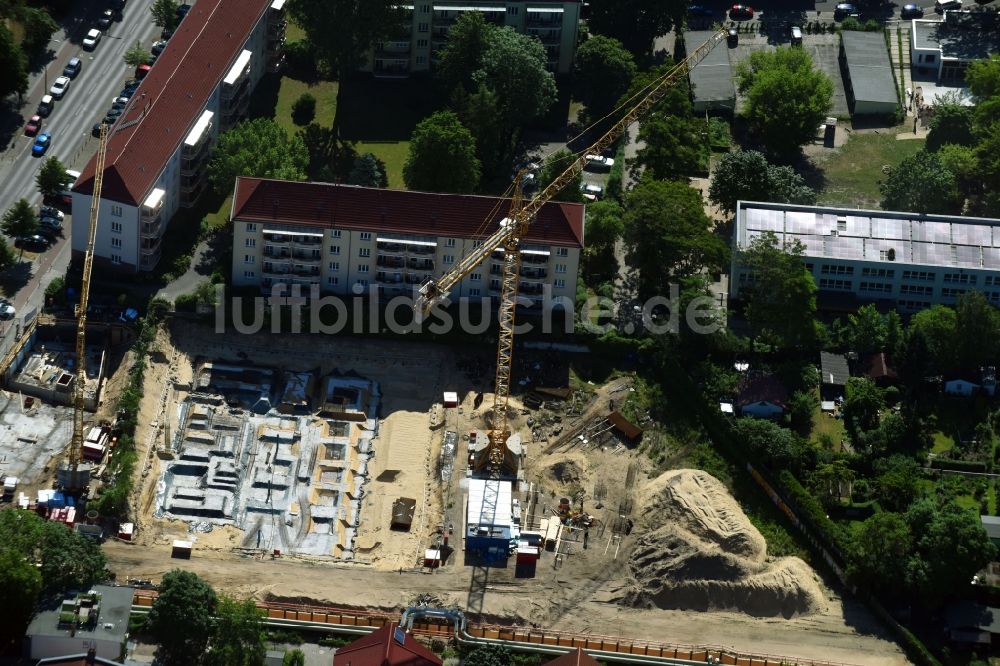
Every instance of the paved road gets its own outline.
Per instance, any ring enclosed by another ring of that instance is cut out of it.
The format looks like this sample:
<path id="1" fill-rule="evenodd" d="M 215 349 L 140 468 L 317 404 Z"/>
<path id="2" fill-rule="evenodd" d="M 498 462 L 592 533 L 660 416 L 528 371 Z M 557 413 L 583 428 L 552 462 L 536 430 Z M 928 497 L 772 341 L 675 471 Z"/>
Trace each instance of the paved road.
<path id="1" fill-rule="evenodd" d="M 84 64 L 62 100 L 56 102 L 54 110 L 44 121 L 43 130 L 52 133 L 52 145 L 47 154 L 56 156 L 70 169 L 81 170 L 96 149 L 96 140 L 91 137 L 90 128 L 104 116 L 114 96 L 131 73 L 121 58 L 125 50 L 137 40 L 148 45 L 158 36 L 159 30 L 153 24 L 149 10 L 152 0 L 129 0 L 123 13 L 123 19 L 109 28 L 94 51 L 84 51 L 81 46 L 82 38 L 93 25 L 93 20 L 105 7 L 99 3 L 79 3 L 87 11 L 67 16 L 62 30 L 54 35 L 49 47 L 54 56 L 46 67 L 32 76 L 21 110 L 25 120 L 35 112 L 38 102 L 71 57 L 80 57 Z M 42 160 L 32 157 L 30 147 L 34 140 L 18 129 L 0 154 L 0 211 L 4 211 L 22 196 L 35 203 L 41 202 L 34 179 Z M 64 225 L 66 236 L 39 258 L 29 271 L 18 268 L 26 277 L 18 281 L 16 295 L 8 293 L 19 312 L 41 303 L 44 288 L 38 286 L 65 272 L 69 259 L 69 238 L 70 221 L 68 215 Z"/>

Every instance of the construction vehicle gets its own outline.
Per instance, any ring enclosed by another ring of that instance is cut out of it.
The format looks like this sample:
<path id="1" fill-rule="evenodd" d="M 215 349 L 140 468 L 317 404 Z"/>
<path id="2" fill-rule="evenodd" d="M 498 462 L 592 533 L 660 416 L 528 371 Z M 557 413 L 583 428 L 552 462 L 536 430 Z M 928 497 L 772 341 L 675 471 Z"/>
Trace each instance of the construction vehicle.
<path id="1" fill-rule="evenodd" d="M 80 292 L 80 301 L 77 308 L 76 359 L 76 378 L 74 388 L 74 413 L 72 438 L 67 462 L 57 470 L 57 484 L 68 492 L 79 492 L 88 487 L 93 465 L 81 462 L 84 448 L 84 415 L 86 376 L 86 358 L 85 353 L 87 312 L 92 271 L 94 250 L 108 137 L 108 126 L 102 123 L 99 138 L 99 145 L 96 157 L 94 181 L 87 239 Z"/>
<path id="2" fill-rule="evenodd" d="M 576 154 L 576 159 L 546 187 L 529 200 L 523 201 L 521 183 L 527 172 L 521 169 L 508 192 L 512 193 L 508 213 L 500 222 L 498 229 L 458 262 L 454 268 L 437 279 L 431 279 L 421 285 L 414 308 L 419 318 L 428 314 L 432 307 L 445 301 L 451 289 L 496 251 L 504 251 L 499 304 L 499 330 L 491 426 L 488 445 L 474 461 L 474 471 L 478 476 L 496 479 L 517 478 L 517 457 L 508 447 L 509 432 L 507 412 L 510 390 L 516 304 L 521 263 L 519 244 L 538 212 L 581 173 L 588 160 L 587 155 L 600 155 L 624 134 L 629 126 L 645 116 L 675 83 L 708 54 L 725 35 L 725 31 L 719 31 L 693 51 L 689 56 L 610 113 L 608 118 L 624 111 L 623 115 L 592 145 Z M 483 224 L 492 223 L 488 218 Z"/>

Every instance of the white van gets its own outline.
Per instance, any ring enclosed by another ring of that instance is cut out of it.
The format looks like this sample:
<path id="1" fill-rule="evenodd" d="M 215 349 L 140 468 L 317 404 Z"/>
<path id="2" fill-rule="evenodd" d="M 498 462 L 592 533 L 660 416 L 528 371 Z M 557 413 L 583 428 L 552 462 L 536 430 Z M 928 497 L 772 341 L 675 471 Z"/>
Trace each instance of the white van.
<path id="1" fill-rule="evenodd" d="M 963 5 L 962 0 L 935 0 L 935 13 L 942 13 L 946 11 L 962 10 Z"/>
<path id="2" fill-rule="evenodd" d="M 68 189 L 60 193 L 59 197 L 64 205 L 72 205 L 72 197 L 71 188 L 81 176 L 81 173 L 77 171 L 67 169 L 66 171 L 67 175 L 72 177 L 72 181 Z"/>

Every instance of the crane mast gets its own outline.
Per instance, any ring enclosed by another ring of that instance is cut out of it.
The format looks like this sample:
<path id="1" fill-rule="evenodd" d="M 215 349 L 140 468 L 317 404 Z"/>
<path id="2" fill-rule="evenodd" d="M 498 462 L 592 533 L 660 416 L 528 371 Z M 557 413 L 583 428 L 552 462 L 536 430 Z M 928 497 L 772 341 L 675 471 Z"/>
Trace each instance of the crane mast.
<path id="1" fill-rule="evenodd" d="M 86 376 L 86 359 L 85 354 L 86 332 L 86 322 L 93 262 L 93 256 L 105 163 L 108 133 L 108 126 L 102 123 L 96 160 L 92 198 L 80 293 L 80 301 L 77 307 L 76 355 L 77 368 L 74 389 L 74 406 L 73 429 L 68 461 L 61 485 L 68 489 L 79 490 L 86 486 L 89 470 L 84 474 L 80 467 L 84 441 L 84 415 Z"/>
<path id="2" fill-rule="evenodd" d="M 487 455 L 477 456 L 474 464 L 477 472 L 493 478 L 516 475 L 516 466 L 506 445 L 509 436 L 507 418 L 514 339 L 514 328 L 521 261 L 519 246 L 530 225 L 539 211 L 583 171 L 587 154 L 599 154 L 620 138 L 631 124 L 647 115 L 674 84 L 705 57 L 725 35 L 724 31 L 719 31 L 661 77 L 645 95 L 588 148 L 580 153 L 568 167 L 534 197 L 524 202 L 521 192 L 521 181 L 525 173 L 524 169 L 516 176 L 508 215 L 500 221 L 499 228 L 468 254 L 452 269 L 437 279 L 431 279 L 420 286 L 414 308 L 419 316 L 427 315 L 433 306 L 444 301 L 452 289 L 468 274 L 500 248 L 504 251 L 499 307 L 499 329 L 493 410 Z"/>

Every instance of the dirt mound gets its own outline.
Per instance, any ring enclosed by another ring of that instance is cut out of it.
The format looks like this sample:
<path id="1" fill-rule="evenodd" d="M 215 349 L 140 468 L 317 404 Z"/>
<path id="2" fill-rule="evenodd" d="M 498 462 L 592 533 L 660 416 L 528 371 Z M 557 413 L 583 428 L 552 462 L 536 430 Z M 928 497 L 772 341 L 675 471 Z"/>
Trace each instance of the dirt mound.
<path id="1" fill-rule="evenodd" d="M 815 574 L 797 557 L 767 562 L 766 542 L 722 484 L 712 476 L 697 470 L 679 470 L 663 474 L 640 491 L 642 512 L 640 528 L 644 530 L 629 559 L 629 583 L 618 601 L 629 606 L 686 610 L 734 610 L 757 616 L 793 616 L 816 612 L 825 608 L 825 599 Z"/>
<path id="2" fill-rule="evenodd" d="M 558 462 L 550 466 L 549 473 L 554 480 L 563 485 L 578 484 L 584 471 L 577 462 L 570 460 Z"/>

